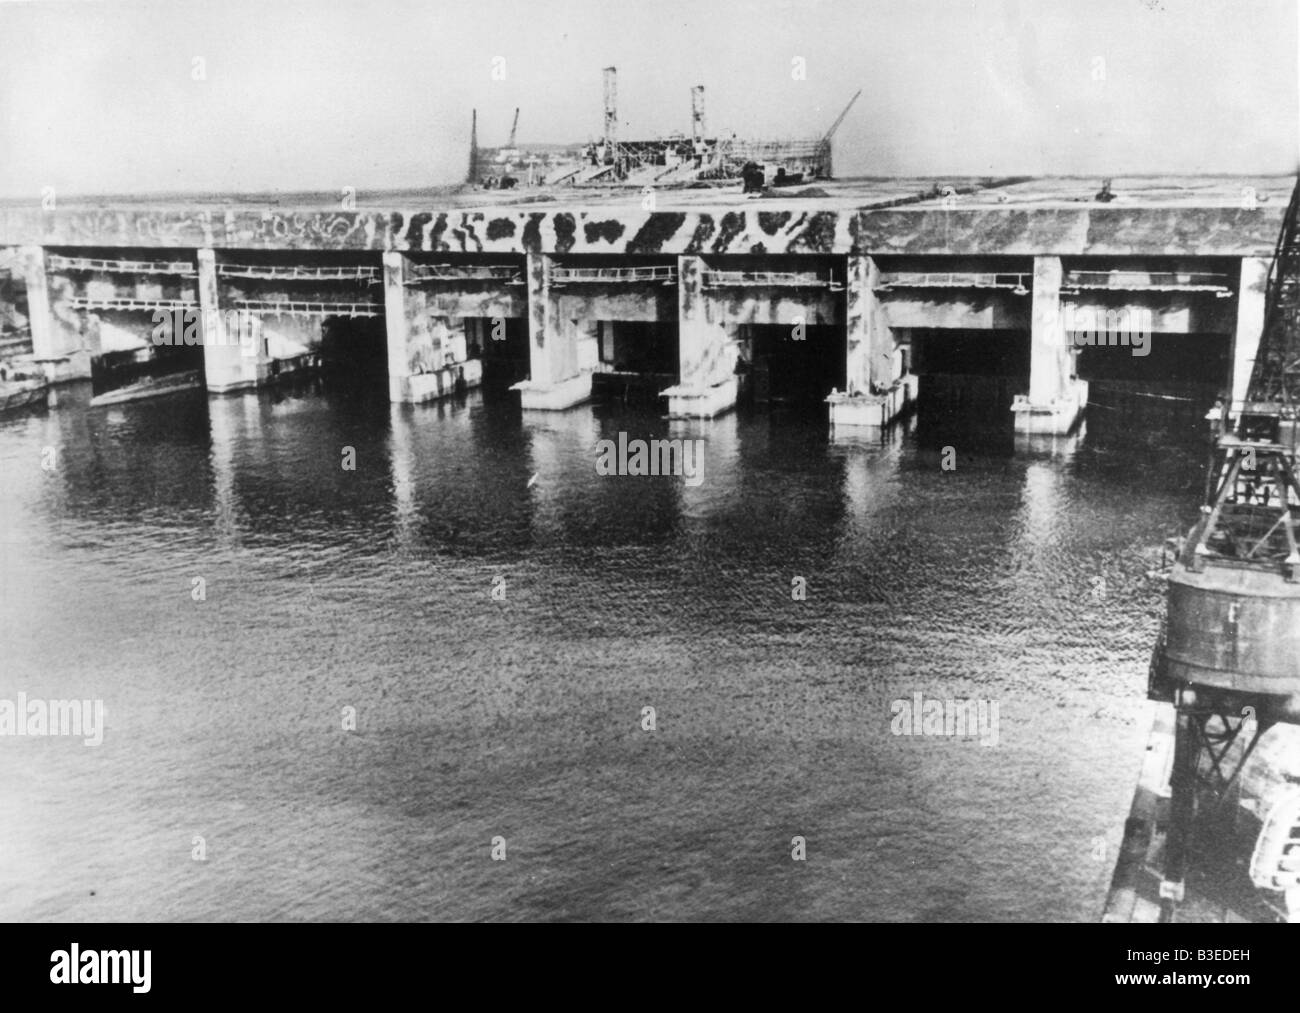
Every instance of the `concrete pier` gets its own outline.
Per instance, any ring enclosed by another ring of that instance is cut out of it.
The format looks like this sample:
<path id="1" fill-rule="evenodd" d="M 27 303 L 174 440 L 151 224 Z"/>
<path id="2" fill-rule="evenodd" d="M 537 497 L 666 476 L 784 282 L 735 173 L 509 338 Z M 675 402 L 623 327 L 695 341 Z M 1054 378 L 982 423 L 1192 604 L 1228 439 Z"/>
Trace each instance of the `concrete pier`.
<path id="1" fill-rule="evenodd" d="M 461 261 L 425 263 L 393 250 L 383 255 L 383 279 L 390 400 L 394 402 L 421 403 L 480 385 L 483 373 L 482 348 L 509 320 L 524 316 L 524 302 L 518 287 L 508 282 L 502 272 L 511 268 L 491 267 Z"/>
<path id="2" fill-rule="evenodd" d="M 1238 293 L 1238 308 L 1232 348 L 1232 382 L 1231 401 L 1234 406 L 1243 403 L 1246 397 L 1252 371 L 1263 331 L 1270 260 L 1260 257 L 1241 258 Z"/>
<path id="3" fill-rule="evenodd" d="M 1065 434 L 1072 428 L 1087 404 L 1088 384 L 1077 377 L 1077 353 L 1066 330 L 1061 297 L 1063 270 L 1061 257 L 1040 255 L 1034 259 L 1032 297 L 1031 362 L 1028 395 L 1017 398 L 1013 406 L 1016 431 L 1022 433 Z"/>
<path id="4" fill-rule="evenodd" d="M 513 386 L 520 392 L 521 406 L 526 409 L 565 410 L 591 398 L 593 367 L 590 352 L 591 334 L 580 332 L 578 321 L 565 319 L 561 314 L 551 282 L 554 260 L 551 256 L 529 253 L 526 260 L 525 277 L 527 292 L 530 378 Z"/>
<path id="5" fill-rule="evenodd" d="M 203 348 L 205 383 L 210 393 L 221 393 L 254 387 L 267 379 L 267 360 L 263 341 L 253 331 L 253 321 L 247 320 L 248 330 L 243 334 L 231 332 L 220 298 L 215 252 L 211 249 L 199 249 L 196 254 L 198 277 L 197 283 L 200 331 Z"/>
<path id="6" fill-rule="evenodd" d="M 884 427 L 909 410 L 917 395 L 917 378 L 906 371 L 904 357 L 897 345 L 878 291 L 883 281 L 878 260 L 870 256 L 849 255 L 847 259 L 846 308 L 846 389 L 827 396 L 830 423 L 833 428 L 854 427 Z"/>
<path id="7" fill-rule="evenodd" d="M 670 418 L 713 418 L 732 408 L 737 401 L 738 383 L 735 372 L 737 351 L 723 321 L 711 305 L 703 284 L 705 265 L 702 257 L 681 255 L 678 260 L 679 363 L 680 383 L 662 392 L 667 396 Z"/>
<path id="8" fill-rule="evenodd" d="M 47 377 L 55 383 L 86 378 L 90 376 L 92 350 L 82 340 L 78 328 L 70 321 L 56 315 L 50 289 L 45 248 L 37 245 L 27 245 L 19 248 L 16 260 L 26 288 L 28 314 L 34 360 L 42 366 Z"/>
<path id="9" fill-rule="evenodd" d="M 1140 320 L 1166 355 L 1185 339 L 1247 365 L 1260 327 L 1266 272 L 1293 177 L 1247 180 L 1257 200 L 1242 202 L 1243 180 L 1115 180 L 1113 203 L 1094 203 L 1095 180 L 981 181 L 945 198 L 929 182 L 898 180 L 831 182 L 746 198 L 738 188 L 659 190 L 651 203 L 636 193 L 560 188 L 549 194 L 445 190 L 341 212 L 331 199 L 292 207 L 232 199 L 225 202 L 61 202 L 56 213 L 23 203 L 0 204 L 0 247 L 26 286 L 34 357 L 58 380 L 85 377 L 110 332 L 118 347 L 147 348 L 154 308 L 197 306 L 202 316 L 203 366 L 209 391 L 237 390 L 269 382 L 319 351 L 331 326 L 363 355 L 385 356 L 391 401 L 423 402 L 478 384 L 490 348 L 503 383 L 513 383 L 524 408 L 563 411 L 587 400 L 600 373 L 624 390 L 634 377 L 651 378 L 673 418 L 712 418 L 733 408 L 743 390 L 781 383 L 755 400 L 823 402 L 835 428 L 881 428 L 915 406 L 920 374 L 970 372 L 972 353 L 1024 383 L 1013 407 L 1015 428 L 1026 435 L 1068 433 L 1087 406 L 1089 372 L 1104 353 L 1080 349 L 1078 318 Z M 383 316 L 381 334 L 347 322 Z M 1119 351 L 1107 366 L 1122 373 L 1130 361 Z M 308 311 L 285 308 L 308 299 Z"/>

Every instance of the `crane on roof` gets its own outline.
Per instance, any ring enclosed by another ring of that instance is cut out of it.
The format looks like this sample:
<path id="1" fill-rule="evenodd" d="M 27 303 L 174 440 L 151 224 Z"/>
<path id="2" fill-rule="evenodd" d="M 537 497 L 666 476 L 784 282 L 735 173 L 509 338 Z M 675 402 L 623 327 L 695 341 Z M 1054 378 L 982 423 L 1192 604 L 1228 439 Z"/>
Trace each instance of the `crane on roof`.
<path id="1" fill-rule="evenodd" d="M 498 149 L 497 153 L 493 160 L 496 164 L 510 164 L 520 160 L 521 154 L 516 145 L 516 137 L 520 110 L 516 106 L 511 130 L 507 144 L 502 148 Z"/>
<path id="2" fill-rule="evenodd" d="M 833 174 L 832 159 L 832 138 L 862 93 L 860 88 L 852 97 L 819 141 L 817 148 L 818 156 L 818 167 L 814 175 L 821 178 L 832 178 Z"/>
<path id="3" fill-rule="evenodd" d="M 822 145 L 829 145 L 834 135 L 853 106 L 862 93 L 862 89 L 859 89 L 852 97 L 824 135 L 821 140 Z"/>

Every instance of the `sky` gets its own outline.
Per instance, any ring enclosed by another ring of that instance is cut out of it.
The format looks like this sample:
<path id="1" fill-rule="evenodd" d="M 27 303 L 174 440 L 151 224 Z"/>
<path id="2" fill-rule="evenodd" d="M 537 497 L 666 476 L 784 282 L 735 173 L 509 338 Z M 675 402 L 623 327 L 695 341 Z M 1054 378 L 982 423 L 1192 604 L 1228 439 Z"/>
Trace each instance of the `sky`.
<path id="1" fill-rule="evenodd" d="M 707 131 L 770 138 L 821 136 L 856 90 L 864 90 L 834 139 L 836 174 L 895 176 L 1290 172 L 1300 163 L 1300 33 L 1295 0 L 475 0 L 111 0 L 66 2 L 0 2 L 0 196 L 38 195 L 50 185 L 63 193 L 206 192 L 411 187 L 456 182 L 467 164 L 471 108 L 478 107 L 480 144 L 504 144 L 515 106 L 521 107 L 519 142 L 583 142 L 602 132 L 602 67 L 617 65 L 621 137 L 689 130 L 690 86 L 705 85 Z"/>

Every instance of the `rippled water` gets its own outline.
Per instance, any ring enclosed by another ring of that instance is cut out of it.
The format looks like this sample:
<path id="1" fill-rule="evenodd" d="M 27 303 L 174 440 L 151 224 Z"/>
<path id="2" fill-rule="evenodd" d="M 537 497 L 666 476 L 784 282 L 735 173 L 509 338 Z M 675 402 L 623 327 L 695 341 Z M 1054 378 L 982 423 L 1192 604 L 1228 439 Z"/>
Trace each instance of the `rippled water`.
<path id="1" fill-rule="evenodd" d="M 102 746 L 64 737 L 0 739 L 0 917 L 12 919 L 1096 919 L 1104 899 L 1147 732 L 1138 719 L 1162 594 L 1144 574 L 1159 561 L 1161 541 L 1194 518 L 1203 471 L 1200 418 L 1213 390 L 1184 403 L 1097 389 L 1084 436 L 1016 447 L 1000 404 L 910 424 L 885 441 L 831 442 L 822 415 L 730 415 L 709 423 L 668 423 L 654 414 L 591 408 L 535 415 L 479 393 L 456 405 L 388 406 L 381 391 L 316 387 L 209 399 L 201 393 L 94 410 L 65 388 L 58 409 L 0 419 L 0 698 L 102 698 L 108 717 Z M 704 438 L 705 480 L 693 489 L 679 477 L 598 477 L 595 442 L 618 434 Z M 890 701 L 917 693 L 998 701 L 999 744 L 890 734 Z M 791 600 L 792 577 L 807 578 L 807 601 Z M 791 861 L 793 836 L 806 838 L 807 862 Z M 507 861 L 489 858 L 495 836 L 506 838 Z M 343 707 L 356 708 L 357 730 L 341 730 Z M 356 471 L 342 469 L 342 447 L 356 448 Z M 655 707 L 657 731 L 640 728 L 645 706 Z M 942 447 L 955 447 L 957 468 L 942 470 Z M 55 469 L 41 469 L 43 448 L 57 448 Z M 491 598 L 495 577 L 506 579 L 506 601 Z"/>

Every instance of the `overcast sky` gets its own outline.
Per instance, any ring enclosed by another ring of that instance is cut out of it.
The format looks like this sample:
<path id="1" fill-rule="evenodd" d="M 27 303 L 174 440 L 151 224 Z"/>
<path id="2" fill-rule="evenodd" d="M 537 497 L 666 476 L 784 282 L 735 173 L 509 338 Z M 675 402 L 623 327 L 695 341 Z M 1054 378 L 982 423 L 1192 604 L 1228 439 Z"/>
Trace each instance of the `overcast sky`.
<path id="1" fill-rule="evenodd" d="M 504 144 L 514 106 L 521 106 L 520 141 L 580 142 L 601 132 L 601 67 L 618 66 L 621 131 L 625 138 L 689 129 L 689 87 L 705 84 L 708 131 L 767 137 L 819 136 L 858 87 L 865 91 L 835 138 L 838 175 L 1088 174 L 1294 171 L 1300 149 L 1297 0 L 472 0 L 120 0 L 62 3 L 0 2 L 0 194 L 19 197 L 52 185 L 64 192 L 377 188 L 453 182 L 465 171 L 471 107 L 478 106 L 480 143 Z M 806 60 L 806 79 L 794 76 L 795 58 Z"/>

